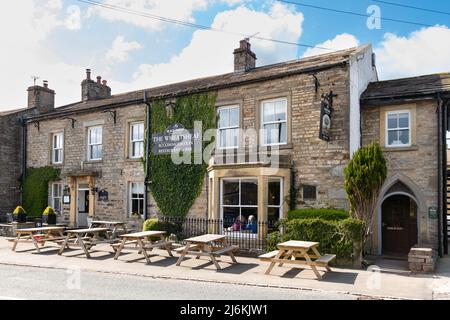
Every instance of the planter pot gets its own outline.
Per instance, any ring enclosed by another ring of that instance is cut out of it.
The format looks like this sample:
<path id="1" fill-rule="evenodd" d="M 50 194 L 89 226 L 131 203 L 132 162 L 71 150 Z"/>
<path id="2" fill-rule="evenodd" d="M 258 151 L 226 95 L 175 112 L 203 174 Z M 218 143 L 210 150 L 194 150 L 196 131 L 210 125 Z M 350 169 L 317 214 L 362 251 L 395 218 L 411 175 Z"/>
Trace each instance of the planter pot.
<path id="1" fill-rule="evenodd" d="M 35 220 L 34 218 L 35 227 L 38 228 L 43 226 L 43 220 L 40 218 L 36 218 Z"/>
<path id="2" fill-rule="evenodd" d="M 26 220 L 27 217 L 25 213 L 19 213 L 17 216 L 17 222 L 22 223 L 27 222 L 27 218 Z"/>
<path id="3" fill-rule="evenodd" d="M 47 219 L 47 223 L 50 225 L 56 225 L 56 214 L 49 214 Z"/>
<path id="4" fill-rule="evenodd" d="M 13 222 L 17 222 L 18 220 L 18 215 L 12 214 L 12 220 Z"/>
<path id="5" fill-rule="evenodd" d="M 43 223 L 48 223 L 48 215 L 42 215 L 42 219 Z"/>
<path id="6" fill-rule="evenodd" d="M 14 221 L 13 214 L 11 213 L 7 213 L 6 215 L 7 219 L 7 223 L 10 223 Z"/>

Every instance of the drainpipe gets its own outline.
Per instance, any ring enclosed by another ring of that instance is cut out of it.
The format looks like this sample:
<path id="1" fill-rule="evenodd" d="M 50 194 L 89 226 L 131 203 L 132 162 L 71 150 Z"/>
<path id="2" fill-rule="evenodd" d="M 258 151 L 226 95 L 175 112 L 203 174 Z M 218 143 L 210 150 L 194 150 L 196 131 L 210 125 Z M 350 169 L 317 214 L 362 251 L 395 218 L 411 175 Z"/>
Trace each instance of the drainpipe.
<path id="1" fill-rule="evenodd" d="M 438 93 L 438 106 L 437 110 L 438 116 L 438 174 L 438 234 L 438 253 L 441 258 L 443 256 L 442 239 L 442 232 L 444 228 L 444 224 L 442 222 L 442 217 L 444 216 L 443 197 L 444 190 L 443 188 L 444 184 L 443 167 L 442 169 L 443 159 L 443 153 L 442 155 L 443 147 L 443 116 L 442 112 L 443 106 L 443 100 Z"/>
<path id="2" fill-rule="evenodd" d="M 151 103 L 147 101 L 147 93 L 148 92 L 144 91 L 144 102 L 146 105 L 146 137 L 145 160 L 145 179 L 144 183 L 145 187 L 144 198 L 144 220 L 148 219 L 148 211 L 149 195 L 151 181 L 150 162 L 150 158 L 149 156 L 150 152 L 151 126 Z"/>
<path id="3" fill-rule="evenodd" d="M 22 133 L 21 154 L 21 186 L 20 199 L 20 203 L 23 203 L 23 184 L 25 180 L 26 174 L 26 167 L 27 157 L 26 153 L 27 147 L 27 121 L 23 116 L 20 120 L 20 121 L 22 128 Z"/>

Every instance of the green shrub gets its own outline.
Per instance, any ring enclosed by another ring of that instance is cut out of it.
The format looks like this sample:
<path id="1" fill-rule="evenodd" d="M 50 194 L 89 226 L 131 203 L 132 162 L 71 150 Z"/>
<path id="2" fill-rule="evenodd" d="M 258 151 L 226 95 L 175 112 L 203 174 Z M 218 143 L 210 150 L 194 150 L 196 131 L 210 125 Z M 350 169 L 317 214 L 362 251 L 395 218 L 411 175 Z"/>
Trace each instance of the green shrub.
<path id="1" fill-rule="evenodd" d="M 41 214 L 48 205 L 48 196 L 49 182 L 59 180 L 60 170 L 52 167 L 41 167 L 39 168 L 27 168 L 26 175 L 23 185 L 23 205 L 30 217 L 39 217 Z"/>
<path id="2" fill-rule="evenodd" d="M 350 218 L 334 221 L 315 218 L 310 219 L 296 219 L 284 221 L 280 224 L 284 230 L 283 234 L 277 231 L 268 235 L 268 251 L 275 250 L 278 243 L 290 240 L 312 241 L 319 242 L 319 251 L 323 254 L 336 254 L 338 260 L 343 260 L 347 261 L 357 259 L 354 255 L 359 253 L 354 250 L 360 250 L 364 232 L 364 222 Z"/>
<path id="3" fill-rule="evenodd" d="M 14 209 L 13 214 L 13 215 L 17 215 L 16 216 L 20 214 L 26 214 L 26 213 L 25 209 L 21 206 L 18 206 Z"/>
<path id="4" fill-rule="evenodd" d="M 49 206 L 44 210 L 43 215 L 54 215 L 55 213 L 54 209 L 50 206 Z"/>
<path id="5" fill-rule="evenodd" d="M 166 232 L 166 236 L 170 236 L 170 234 L 176 234 L 178 239 L 179 238 L 181 234 L 182 229 L 182 225 L 181 223 L 177 223 L 166 221 L 161 221 L 156 218 L 152 218 L 146 220 L 143 225 L 143 231 L 164 231 Z"/>
<path id="6" fill-rule="evenodd" d="M 317 218 L 330 221 L 335 221 L 342 220 L 346 219 L 350 217 L 347 211 L 342 209 L 326 208 L 319 209 L 311 208 L 305 209 L 299 209 L 288 212 L 288 220 L 299 219 L 308 219 Z"/>

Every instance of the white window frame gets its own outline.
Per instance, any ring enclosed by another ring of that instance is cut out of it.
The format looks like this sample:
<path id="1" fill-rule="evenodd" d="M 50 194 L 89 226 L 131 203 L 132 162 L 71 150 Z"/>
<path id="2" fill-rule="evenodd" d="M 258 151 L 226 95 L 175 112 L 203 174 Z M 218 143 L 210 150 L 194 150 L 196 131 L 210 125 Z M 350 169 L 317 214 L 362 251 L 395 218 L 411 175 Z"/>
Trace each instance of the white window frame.
<path id="1" fill-rule="evenodd" d="M 52 160 L 51 163 L 54 164 L 61 164 L 63 163 L 64 153 L 64 133 L 62 132 L 56 132 L 51 135 L 51 146 L 52 150 L 51 155 Z M 56 147 L 55 144 L 55 138 L 60 136 L 61 138 L 61 145 L 60 147 Z M 60 161 L 56 161 L 55 158 L 57 152 L 59 152 L 60 150 Z"/>
<path id="2" fill-rule="evenodd" d="M 103 126 L 99 125 L 101 126 L 93 126 L 88 128 L 87 135 L 87 153 L 88 161 L 95 161 L 102 160 L 103 154 L 103 148 L 102 144 L 103 140 Z M 91 131 L 95 129 L 101 129 L 100 142 L 92 143 L 91 140 Z M 102 150 L 101 153 L 101 157 L 99 158 L 92 158 L 91 149 L 92 146 L 97 146 L 100 145 Z"/>
<path id="3" fill-rule="evenodd" d="M 261 123 L 260 130 L 260 135 L 261 145 L 266 146 L 273 146 L 286 145 L 288 141 L 288 99 L 284 97 L 282 98 L 277 98 L 265 100 L 261 101 L 260 110 L 260 119 Z M 274 124 L 278 124 L 282 123 L 285 123 L 286 125 L 286 141 L 284 142 L 272 143 L 265 143 L 264 125 Z M 280 120 L 264 122 L 264 104 L 274 102 L 274 103 L 278 102 L 281 101 L 285 102 L 285 109 L 286 119 L 284 120 Z"/>
<path id="4" fill-rule="evenodd" d="M 268 208 L 279 208 L 279 215 L 278 220 L 280 220 L 283 216 L 284 191 L 284 179 L 281 177 L 269 177 L 268 180 L 268 184 L 271 180 L 274 181 L 279 181 L 280 185 L 280 204 L 278 205 L 267 205 Z M 269 186 L 267 186 L 267 194 L 269 191 Z"/>
<path id="5" fill-rule="evenodd" d="M 142 121 L 138 121 L 140 122 L 131 122 L 129 126 L 129 157 L 132 159 L 138 159 L 142 157 L 143 157 L 145 129 L 144 122 Z M 142 125 L 143 130 L 143 134 L 141 139 L 139 139 L 133 140 L 133 127 L 138 126 L 138 125 Z M 142 154 L 138 155 L 133 155 L 133 145 L 138 143 L 142 143 Z"/>
<path id="6" fill-rule="evenodd" d="M 133 200 L 136 200 L 143 201 L 143 212 L 141 213 L 141 217 L 143 217 L 145 209 L 144 207 L 145 205 L 145 186 L 144 182 L 134 181 L 129 181 L 128 186 L 128 201 L 129 205 L 128 206 L 128 216 L 131 217 L 132 217 L 132 206 Z M 132 193 L 132 188 L 133 184 L 142 184 L 143 188 L 143 198 L 133 198 Z"/>
<path id="7" fill-rule="evenodd" d="M 240 105 L 230 105 L 226 106 L 221 106 L 217 108 L 217 112 L 219 119 L 217 126 L 217 149 L 223 149 L 221 150 L 232 149 L 238 149 L 239 147 L 240 141 L 239 136 L 239 130 L 238 130 L 238 134 L 237 145 L 235 146 L 221 146 L 221 131 L 225 131 L 230 130 L 239 129 L 240 127 Z M 220 127 L 220 111 L 222 110 L 226 110 L 229 109 L 237 109 L 238 111 L 237 125 L 235 126 Z"/>
<path id="8" fill-rule="evenodd" d="M 62 200 L 63 192 L 62 183 L 58 183 L 60 182 L 56 183 L 52 183 L 51 192 L 51 207 L 56 210 L 55 201 L 58 201 L 60 210 L 58 213 L 61 213 L 63 206 Z M 59 196 L 56 196 L 55 198 L 55 189 L 58 185 L 59 187 Z"/>
<path id="9" fill-rule="evenodd" d="M 409 110 L 396 110 L 394 111 L 390 111 L 386 112 L 385 117 L 385 146 L 388 148 L 396 148 L 411 147 L 412 143 L 412 138 L 411 117 L 411 111 Z M 401 114 L 403 113 L 407 113 L 408 115 L 408 128 L 401 128 L 398 127 L 393 129 L 389 129 L 388 124 L 389 115 L 396 115 Z M 405 130 L 407 129 L 409 132 L 409 143 L 407 144 L 400 144 L 390 145 L 389 142 L 389 132 L 392 131 L 396 131 Z"/>

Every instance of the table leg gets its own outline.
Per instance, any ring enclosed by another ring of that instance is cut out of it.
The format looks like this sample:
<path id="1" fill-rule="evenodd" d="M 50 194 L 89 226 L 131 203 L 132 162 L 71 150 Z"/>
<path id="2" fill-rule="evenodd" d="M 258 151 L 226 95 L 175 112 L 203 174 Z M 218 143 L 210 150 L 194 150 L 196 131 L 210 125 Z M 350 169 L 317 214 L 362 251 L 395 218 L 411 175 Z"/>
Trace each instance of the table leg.
<path id="1" fill-rule="evenodd" d="M 307 252 L 308 251 L 303 251 L 303 256 L 307 262 L 308 262 L 312 263 L 310 264 L 309 265 L 315 274 L 318 279 L 321 280 L 322 280 L 322 276 L 321 275 L 317 269 L 315 265 L 312 264 L 313 261 L 312 261 Z"/>
<path id="2" fill-rule="evenodd" d="M 272 261 L 269 266 L 265 273 L 265 274 L 269 275 L 272 270 L 277 262 L 276 261 Z M 281 248 L 275 258 L 276 259 L 280 259 L 283 254 L 284 254 L 284 250 L 281 250 Z"/>
<path id="3" fill-rule="evenodd" d="M 181 254 L 178 260 L 177 261 L 176 266 L 180 266 L 180 265 L 183 260 L 183 259 L 188 251 L 190 246 L 191 246 L 191 242 L 187 242 L 185 248 Z"/>
<path id="4" fill-rule="evenodd" d="M 143 245 L 142 239 L 138 238 L 137 241 L 139 245 L 144 256 L 145 257 L 148 264 L 150 263 L 150 260 L 147 253 L 146 249 L 144 247 L 144 243 Z"/>
<path id="5" fill-rule="evenodd" d="M 16 239 L 14 241 L 13 248 L 12 246 L 12 251 L 16 251 L 15 250 L 20 240 L 21 236 L 20 234 L 17 234 Z"/>
<path id="6" fill-rule="evenodd" d="M 318 250 L 317 247 L 313 247 L 312 250 L 316 256 L 317 259 L 321 257 L 321 255 Z M 332 271 L 330 267 L 327 265 L 326 264 L 325 269 L 330 272 Z"/>
<path id="7" fill-rule="evenodd" d="M 165 247 L 165 248 L 168 253 L 170 257 L 174 257 L 173 256 L 171 249 L 171 244 L 167 244 Z M 160 241 L 165 241 L 165 238 L 163 234 L 161 234 L 160 237 Z"/>
<path id="8" fill-rule="evenodd" d="M 118 248 L 117 247 L 116 253 L 114 259 L 115 260 L 117 260 L 126 243 L 127 239 L 125 238 L 123 238 L 122 242 Z"/>
<path id="9" fill-rule="evenodd" d="M 61 255 L 65 248 L 68 247 L 68 243 L 70 236 L 71 235 L 67 234 L 65 239 L 64 240 L 64 241 L 61 246 L 60 251 L 59 249 L 58 255 Z"/>
<path id="10" fill-rule="evenodd" d="M 293 253 L 293 250 L 289 250 L 286 254 L 285 259 L 290 259 Z M 284 263 L 282 261 L 280 264 L 279 262 L 279 267 L 282 267 Z"/>
<path id="11" fill-rule="evenodd" d="M 77 234 L 78 241 L 81 247 L 85 253 L 87 258 L 91 258 L 90 254 L 88 250 L 85 245 L 84 241 L 82 239 L 80 234 Z"/>
<path id="12" fill-rule="evenodd" d="M 40 253 L 40 249 L 38 244 L 33 234 L 32 233 L 31 238 L 33 243 L 36 248 L 37 252 Z"/>
<path id="13" fill-rule="evenodd" d="M 213 254 L 210 254 L 210 257 L 215 266 L 217 270 L 221 270 L 221 268 L 214 256 Z"/>

